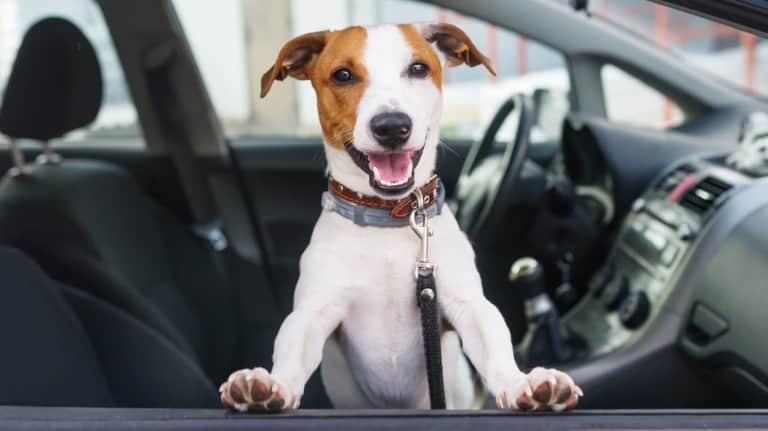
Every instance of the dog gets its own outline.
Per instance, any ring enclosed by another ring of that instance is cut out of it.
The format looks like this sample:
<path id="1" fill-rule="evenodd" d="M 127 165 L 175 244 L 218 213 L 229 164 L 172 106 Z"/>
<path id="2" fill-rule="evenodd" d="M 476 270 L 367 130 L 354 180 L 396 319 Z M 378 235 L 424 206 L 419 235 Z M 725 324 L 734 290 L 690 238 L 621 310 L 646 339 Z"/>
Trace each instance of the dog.
<path id="1" fill-rule="evenodd" d="M 261 78 L 261 97 L 266 96 L 274 82 L 290 77 L 310 81 L 316 93 L 331 186 L 309 244 L 301 258 L 293 310 L 284 321 L 276 338 L 271 372 L 263 368 L 236 370 L 219 389 L 224 406 L 239 411 L 277 412 L 298 409 L 305 384 L 322 361 L 322 377 L 333 406 L 340 408 L 430 408 L 420 317 L 413 275 L 421 244 L 406 222 L 395 227 L 357 220 L 377 208 L 390 208 L 393 219 L 409 215 L 417 188 L 431 204 L 431 261 L 438 267 L 435 276 L 442 322 L 441 339 L 445 392 L 448 409 L 478 408 L 489 390 L 500 409 L 558 411 L 573 408 L 583 393 L 567 374 L 553 369 L 536 368 L 525 374 L 516 365 L 510 333 L 498 309 L 484 297 L 472 247 L 447 206 L 441 208 L 433 174 L 436 162 L 442 104 L 442 74 L 445 66 L 483 66 L 495 74 L 490 61 L 457 26 L 443 23 L 425 23 L 346 28 L 342 30 L 315 32 L 296 37 L 282 47 L 273 66 Z M 345 217 L 338 207 L 343 206 L 358 215 Z"/>

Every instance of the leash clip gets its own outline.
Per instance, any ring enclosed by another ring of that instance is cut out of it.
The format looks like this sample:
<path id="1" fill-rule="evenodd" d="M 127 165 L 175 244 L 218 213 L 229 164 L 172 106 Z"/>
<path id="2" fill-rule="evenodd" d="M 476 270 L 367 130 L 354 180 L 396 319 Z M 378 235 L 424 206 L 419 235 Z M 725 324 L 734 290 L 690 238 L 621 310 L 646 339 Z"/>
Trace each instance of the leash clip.
<path id="1" fill-rule="evenodd" d="M 410 226 L 414 232 L 421 240 L 421 252 L 414 271 L 414 278 L 417 279 L 421 276 L 424 277 L 433 275 L 435 271 L 435 266 L 430 262 L 429 255 L 429 237 L 433 235 L 433 231 L 429 225 L 428 221 L 429 217 L 425 209 L 426 199 L 421 190 L 418 187 L 413 193 L 416 199 L 413 203 L 413 209 L 410 214 L 409 219 Z M 417 216 L 421 216 L 421 224 L 417 220 Z"/>

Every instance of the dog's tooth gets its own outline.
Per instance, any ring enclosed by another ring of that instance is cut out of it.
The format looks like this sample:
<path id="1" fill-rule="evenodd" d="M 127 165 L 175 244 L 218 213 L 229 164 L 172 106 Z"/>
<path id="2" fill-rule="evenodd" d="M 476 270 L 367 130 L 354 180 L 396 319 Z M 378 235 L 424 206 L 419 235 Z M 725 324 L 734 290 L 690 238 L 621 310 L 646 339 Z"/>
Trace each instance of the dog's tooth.
<path id="1" fill-rule="evenodd" d="M 386 186 L 392 187 L 393 186 L 398 186 L 407 183 L 409 179 L 409 177 L 406 178 L 400 181 L 391 181 L 393 182 L 385 181 L 380 181 L 380 183 Z"/>

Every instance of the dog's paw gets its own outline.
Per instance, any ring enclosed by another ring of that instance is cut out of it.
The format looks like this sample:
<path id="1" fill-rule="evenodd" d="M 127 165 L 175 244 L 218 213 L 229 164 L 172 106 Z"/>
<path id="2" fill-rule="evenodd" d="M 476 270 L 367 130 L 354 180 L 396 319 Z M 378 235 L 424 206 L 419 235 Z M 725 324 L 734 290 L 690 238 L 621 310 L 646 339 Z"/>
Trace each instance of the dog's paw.
<path id="1" fill-rule="evenodd" d="M 291 391 L 284 385 L 277 381 L 263 368 L 241 369 L 231 374 L 226 382 L 222 384 L 219 390 L 222 404 L 227 408 L 243 412 L 247 411 L 256 412 L 279 412 L 293 410 L 299 406 L 299 396 Z"/>
<path id="2" fill-rule="evenodd" d="M 553 369 L 535 368 L 528 375 L 524 374 L 509 387 L 501 390 L 497 395 L 496 400 L 499 408 L 521 411 L 558 411 L 569 410 L 575 407 L 583 393 L 582 391 L 567 374 Z"/>

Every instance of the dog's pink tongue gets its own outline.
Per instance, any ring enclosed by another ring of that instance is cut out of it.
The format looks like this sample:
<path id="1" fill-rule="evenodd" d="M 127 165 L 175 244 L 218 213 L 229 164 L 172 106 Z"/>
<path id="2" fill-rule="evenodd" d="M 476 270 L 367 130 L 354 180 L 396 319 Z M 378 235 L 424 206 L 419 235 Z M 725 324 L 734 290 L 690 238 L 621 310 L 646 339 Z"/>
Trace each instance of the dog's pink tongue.
<path id="1" fill-rule="evenodd" d="M 412 150 L 411 152 L 387 154 L 369 154 L 368 157 L 371 170 L 375 167 L 378 172 L 378 179 L 390 183 L 398 183 L 406 181 L 410 176 L 411 173 L 409 169 L 410 164 L 413 154 Z"/>

